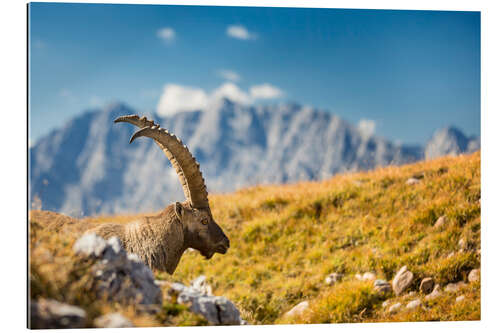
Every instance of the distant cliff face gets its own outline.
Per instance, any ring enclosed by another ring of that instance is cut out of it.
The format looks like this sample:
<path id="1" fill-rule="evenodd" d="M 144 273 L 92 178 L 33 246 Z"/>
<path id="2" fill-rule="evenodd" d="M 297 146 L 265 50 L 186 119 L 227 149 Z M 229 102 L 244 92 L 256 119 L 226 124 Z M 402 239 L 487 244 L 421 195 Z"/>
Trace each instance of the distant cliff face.
<path id="1" fill-rule="evenodd" d="M 480 149 L 480 139 L 473 137 L 466 137 L 459 129 L 452 127 L 446 127 L 435 132 L 425 148 L 425 158 L 430 159 L 446 155 L 457 155 L 461 153 L 470 153 Z"/>
<path id="2" fill-rule="evenodd" d="M 424 158 L 424 148 L 396 145 L 382 138 L 363 134 L 355 127 L 333 114 L 293 104 L 267 107 L 248 107 L 223 100 L 203 111 L 185 112 L 162 118 L 155 114 L 147 115 L 181 138 L 200 163 L 209 191 L 230 191 L 246 186 L 264 183 L 282 183 L 326 178 L 341 172 L 370 169 L 377 166 L 408 163 Z M 129 145 L 128 141 L 135 129 L 130 124 L 114 124 L 113 120 L 118 116 L 137 112 L 123 105 L 115 105 L 104 109 L 85 113 L 41 139 L 30 150 L 30 196 L 41 200 L 43 208 L 75 216 L 99 214 L 155 211 L 172 202 L 185 200 L 177 176 L 162 152 L 150 139 L 142 138 Z M 425 157 L 479 149 L 469 139 L 466 150 L 462 141 L 447 144 L 447 137 L 435 136 L 425 148 Z"/>

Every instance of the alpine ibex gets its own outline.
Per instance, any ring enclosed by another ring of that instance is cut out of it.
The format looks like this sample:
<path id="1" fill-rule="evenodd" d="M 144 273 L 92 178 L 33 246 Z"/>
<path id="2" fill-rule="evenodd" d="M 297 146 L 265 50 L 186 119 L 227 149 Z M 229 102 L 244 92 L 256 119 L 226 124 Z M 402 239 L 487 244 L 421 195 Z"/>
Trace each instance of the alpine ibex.
<path id="1" fill-rule="evenodd" d="M 199 165 L 187 148 L 177 137 L 145 117 L 140 117 L 136 115 L 120 116 L 114 122 L 126 122 L 141 128 L 130 138 L 130 143 L 140 137 L 148 137 L 154 140 L 163 151 L 173 166 L 181 182 L 185 196 L 187 200 L 182 203 L 177 202 L 168 206 L 157 215 L 144 217 L 140 219 L 126 224 L 110 223 L 105 223 L 87 231 L 96 233 L 104 238 L 116 236 L 121 240 L 127 251 L 135 253 L 153 269 L 166 270 L 169 274 L 173 274 L 184 251 L 188 248 L 193 248 L 199 251 L 206 259 L 210 259 L 216 252 L 222 254 L 226 253 L 230 245 L 229 240 L 220 227 L 213 219 L 209 205 L 206 187 Z"/>

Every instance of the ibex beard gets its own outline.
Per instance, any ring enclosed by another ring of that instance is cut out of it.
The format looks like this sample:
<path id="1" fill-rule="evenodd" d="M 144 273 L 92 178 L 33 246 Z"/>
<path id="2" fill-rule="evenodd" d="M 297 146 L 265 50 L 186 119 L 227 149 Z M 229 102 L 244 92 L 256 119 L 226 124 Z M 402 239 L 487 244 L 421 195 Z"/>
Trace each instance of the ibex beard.
<path id="1" fill-rule="evenodd" d="M 126 224 L 105 223 L 87 231 L 95 233 L 105 238 L 116 236 L 121 240 L 126 250 L 136 254 L 153 269 L 164 271 L 173 274 L 185 249 L 190 248 L 198 250 L 206 259 L 210 259 L 215 253 L 225 254 L 230 246 L 229 240 L 220 227 L 213 219 L 209 205 L 206 187 L 199 165 L 187 148 L 177 137 L 148 119 L 134 115 L 118 117 L 115 122 L 128 122 L 140 128 L 131 138 L 130 143 L 140 136 L 148 137 L 154 140 L 163 151 L 172 164 L 180 180 L 187 200 L 182 203 L 177 202 L 168 206 L 157 215 L 144 217 Z"/>

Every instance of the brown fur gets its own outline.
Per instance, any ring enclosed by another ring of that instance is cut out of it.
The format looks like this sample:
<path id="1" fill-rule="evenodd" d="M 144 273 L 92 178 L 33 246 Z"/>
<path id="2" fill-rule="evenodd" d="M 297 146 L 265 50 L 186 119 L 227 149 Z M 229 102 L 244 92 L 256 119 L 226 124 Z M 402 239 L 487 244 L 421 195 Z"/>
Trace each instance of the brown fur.
<path id="1" fill-rule="evenodd" d="M 54 231 L 69 230 L 79 232 L 95 233 L 106 239 L 115 236 L 119 238 L 128 252 L 135 253 L 150 267 L 173 274 L 185 250 L 189 247 L 196 249 L 208 259 L 216 252 L 225 253 L 229 247 L 229 240 L 213 219 L 209 208 L 201 209 L 194 209 L 187 203 L 176 203 L 168 206 L 157 215 L 141 217 L 128 223 L 93 223 L 83 220 L 76 219 L 56 213 L 43 211 L 30 211 L 30 220 L 35 221 L 44 227 Z M 202 223 L 202 219 L 206 221 L 206 224 Z"/>

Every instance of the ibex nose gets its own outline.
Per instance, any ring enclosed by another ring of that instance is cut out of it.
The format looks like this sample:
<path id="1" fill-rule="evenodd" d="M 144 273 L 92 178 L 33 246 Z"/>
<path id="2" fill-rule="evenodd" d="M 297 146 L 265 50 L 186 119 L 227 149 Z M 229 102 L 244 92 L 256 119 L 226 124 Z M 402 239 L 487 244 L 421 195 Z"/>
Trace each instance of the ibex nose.
<path id="1" fill-rule="evenodd" d="M 224 254 L 226 253 L 230 246 L 230 244 L 229 240 L 225 235 L 224 238 L 219 242 L 217 247 L 216 248 L 216 252 L 218 252 Z"/>

